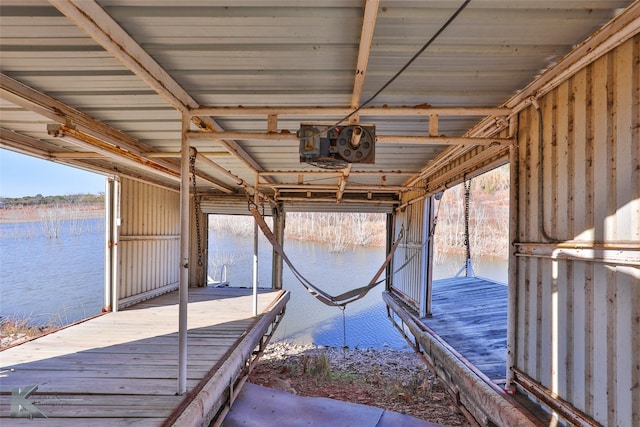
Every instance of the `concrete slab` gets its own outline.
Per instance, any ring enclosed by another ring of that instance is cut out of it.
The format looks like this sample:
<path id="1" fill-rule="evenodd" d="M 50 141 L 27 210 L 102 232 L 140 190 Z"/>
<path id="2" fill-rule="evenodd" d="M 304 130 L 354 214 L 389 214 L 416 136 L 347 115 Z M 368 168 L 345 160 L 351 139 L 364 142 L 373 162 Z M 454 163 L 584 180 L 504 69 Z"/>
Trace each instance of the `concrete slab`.
<path id="1" fill-rule="evenodd" d="M 295 427 L 299 426 L 330 427 L 345 427 L 349 426 L 368 427 L 437 427 L 441 425 L 431 423 L 406 415 L 374 407 L 318 397 L 303 397 L 281 391 L 252 384 L 246 382 L 221 427 Z"/>

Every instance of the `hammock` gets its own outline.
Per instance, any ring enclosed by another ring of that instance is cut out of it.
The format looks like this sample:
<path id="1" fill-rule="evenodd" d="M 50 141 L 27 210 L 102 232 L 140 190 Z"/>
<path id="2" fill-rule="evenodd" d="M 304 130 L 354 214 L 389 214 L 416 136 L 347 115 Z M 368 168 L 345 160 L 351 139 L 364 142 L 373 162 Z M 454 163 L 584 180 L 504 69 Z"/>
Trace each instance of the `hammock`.
<path id="1" fill-rule="evenodd" d="M 398 236 L 384 262 L 369 283 L 365 286 L 357 288 L 336 296 L 331 295 L 319 288 L 315 286 L 300 273 L 294 266 L 285 253 L 283 248 L 279 243 L 260 213 L 257 207 L 253 206 L 249 209 L 261 230 L 274 249 L 282 258 L 291 270 L 300 283 L 317 299 L 327 305 L 344 308 L 348 304 L 364 297 L 368 292 L 379 284 L 385 281 L 385 279 L 377 280 L 390 262 L 396 249 L 403 237 L 403 232 L 401 231 Z"/>

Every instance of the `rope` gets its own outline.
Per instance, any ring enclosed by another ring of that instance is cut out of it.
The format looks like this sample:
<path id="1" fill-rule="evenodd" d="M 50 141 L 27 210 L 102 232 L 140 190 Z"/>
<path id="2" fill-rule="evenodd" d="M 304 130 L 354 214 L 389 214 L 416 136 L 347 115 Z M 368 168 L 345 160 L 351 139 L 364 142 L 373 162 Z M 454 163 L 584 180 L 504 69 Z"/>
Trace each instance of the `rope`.
<path id="1" fill-rule="evenodd" d="M 314 285 L 297 270 L 286 254 L 255 205 L 251 204 L 250 211 L 260 228 L 267 239 L 286 264 L 287 264 L 298 281 L 317 299 L 327 305 L 331 306 L 344 307 L 348 304 L 364 297 L 373 288 L 387 279 L 377 280 L 380 276 L 392 259 L 396 249 L 402 239 L 404 234 L 403 229 L 399 234 L 384 262 L 371 280 L 367 285 L 346 292 L 337 296 L 333 296 Z"/>

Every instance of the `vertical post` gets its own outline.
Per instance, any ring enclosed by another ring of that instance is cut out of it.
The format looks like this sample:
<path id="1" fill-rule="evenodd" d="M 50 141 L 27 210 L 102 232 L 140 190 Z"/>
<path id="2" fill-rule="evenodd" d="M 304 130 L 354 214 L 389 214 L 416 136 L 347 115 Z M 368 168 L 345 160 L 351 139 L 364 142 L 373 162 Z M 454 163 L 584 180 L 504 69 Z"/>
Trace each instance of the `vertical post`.
<path id="1" fill-rule="evenodd" d="M 253 316 L 257 316 L 258 312 L 257 296 L 258 286 L 258 243 L 259 229 L 257 220 L 254 219 L 254 245 L 253 268 Z M 259 177 L 256 173 L 255 184 L 254 199 L 254 203 L 258 206 L 260 202 L 258 192 Z"/>
<path id="2" fill-rule="evenodd" d="M 514 374 L 511 368 L 516 366 L 516 339 L 518 319 L 518 312 L 517 308 L 518 302 L 518 258 L 514 255 L 515 249 L 515 244 L 518 240 L 519 232 L 519 216 L 520 212 L 519 199 L 520 190 L 519 189 L 519 146 L 516 138 L 516 143 L 510 147 L 509 157 L 510 167 L 510 189 L 509 212 L 509 243 L 508 266 L 508 290 L 507 323 L 506 386 L 507 392 L 515 393 L 515 382 Z M 510 136 L 516 136 L 517 130 L 517 118 L 512 118 L 510 122 Z"/>
<path id="3" fill-rule="evenodd" d="M 280 203 L 275 207 L 273 209 L 273 214 L 274 234 L 278 242 L 284 248 L 284 235 L 286 216 L 283 205 L 284 204 Z M 281 256 L 274 248 L 272 258 L 272 289 L 283 289 L 283 261 Z"/>
<path id="4" fill-rule="evenodd" d="M 119 215 L 119 183 L 116 177 L 108 177 L 105 181 L 105 236 L 104 291 L 104 308 L 108 311 L 117 311 L 118 307 L 117 270 L 118 263 L 117 254 Z"/>
<path id="5" fill-rule="evenodd" d="M 421 256 L 421 272 L 420 305 L 420 317 L 426 317 L 431 316 L 432 282 L 433 245 L 431 233 L 433 222 L 433 195 L 424 200 L 423 209 L 423 219 L 422 246 L 423 250 Z"/>
<path id="6" fill-rule="evenodd" d="M 395 222 L 396 220 L 395 213 L 391 213 L 386 215 L 386 254 L 390 253 L 393 243 L 395 240 Z M 393 271 L 394 259 L 391 259 L 386 269 L 386 282 L 385 286 L 387 292 L 390 292 L 393 284 Z"/>
<path id="7" fill-rule="evenodd" d="M 180 265 L 179 288 L 179 353 L 177 394 L 181 395 L 185 394 L 187 390 L 187 337 L 188 329 L 187 318 L 189 275 L 189 231 L 190 208 L 189 191 L 190 187 L 189 176 L 189 163 L 190 157 L 189 142 L 187 137 L 187 133 L 190 124 L 188 116 L 182 115 L 182 122 L 181 147 L 181 174 L 180 197 Z"/>

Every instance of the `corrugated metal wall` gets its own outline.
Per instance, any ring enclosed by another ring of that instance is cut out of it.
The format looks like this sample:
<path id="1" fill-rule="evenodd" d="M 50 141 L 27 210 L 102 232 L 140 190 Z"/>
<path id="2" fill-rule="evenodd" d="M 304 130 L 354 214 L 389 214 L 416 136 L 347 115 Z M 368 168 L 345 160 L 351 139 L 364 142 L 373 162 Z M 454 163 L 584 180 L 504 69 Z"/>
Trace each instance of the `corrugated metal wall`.
<path id="1" fill-rule="evenodd" d="M 518 182 L 517 303 L 515 326 L 515 366 L 601 424 L 611 426 L 639 426 L 640 422 L 640 134 L 640 37 L 635 37 L 580 71 L 539 100 L 543 126 L 543 160 L 540 168 L 538 116 L 533 105 L 519 114 Z M 541 190 L 538 183 L 539 173 L 543 173 Z"/>
<path id="2" fill-rule="evenodd" d="M 393 271 L 397 270 L 406 263 L 408 264 L 393 276 L 391 291 L 402 298 L 419 311 L 422 297 L 423 273 L 423 258 L 424 218 L 425 202 L 424 198 L 406 206 L 395 214 L 395 232 L 394 241 L 402 229 L 404 232 L 404 238 L 396 250 L 393 260 Z M 409 192 L 404 196 L 408 200 L 418 196 L 415 192 Z"/>
<path id="3" fill-rule="evenodd" d="M 120 307 L 166 292 L 178 286 L 180 258 L 180 204 L 179 193 L 130 179 L 122 178 L 119 238 L 118 298 Z"/>

